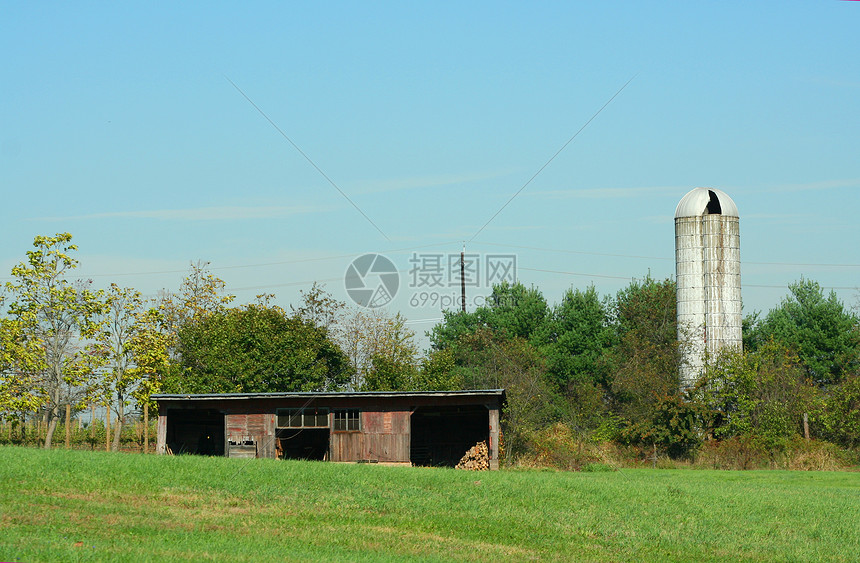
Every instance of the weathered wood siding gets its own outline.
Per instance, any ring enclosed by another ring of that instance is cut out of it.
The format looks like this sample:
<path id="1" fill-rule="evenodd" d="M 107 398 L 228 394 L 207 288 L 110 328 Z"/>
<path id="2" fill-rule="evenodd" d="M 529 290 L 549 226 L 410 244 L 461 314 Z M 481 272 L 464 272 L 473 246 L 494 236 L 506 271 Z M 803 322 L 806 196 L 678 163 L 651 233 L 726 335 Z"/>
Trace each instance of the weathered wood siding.
<path id="1" fill-rule="evenodd" d="M 490 469 L 495 470 L 499 469 L 499 457 L 500 435 L 500 414 L 499 410 L 488 404 L 489 414 L 489 436 L 488 443 L 490 458 Z"/>
<path id="2" fill-rule="evenodd" d="M 341 432 L 332 432 L 330 442 L 331 461 L 357 461 L 370 460 L 384 462 L 410 462 L 410 411 L 366 411 L 361 413 L 361 431 Z"/>
<path id="3" fill-rule="evenodd" d="M 225 430 L 227 445 L 231 441 L 238 443 L 242 443 L 248 440 L 253 440 L 257 446 L 257 458 L 275 457 L 274 431 L 275 427 L 275 414 L 265 413 L 231 413 L 226 415 Z"/>
<path id="4" fill-rule="evenodd" d="M 164 454 L 166 450 L 167 422 L 167 417 L 165 413 L 161 412 L 158 418 L 157 432 L 156 453 L 160 454 Z"/>

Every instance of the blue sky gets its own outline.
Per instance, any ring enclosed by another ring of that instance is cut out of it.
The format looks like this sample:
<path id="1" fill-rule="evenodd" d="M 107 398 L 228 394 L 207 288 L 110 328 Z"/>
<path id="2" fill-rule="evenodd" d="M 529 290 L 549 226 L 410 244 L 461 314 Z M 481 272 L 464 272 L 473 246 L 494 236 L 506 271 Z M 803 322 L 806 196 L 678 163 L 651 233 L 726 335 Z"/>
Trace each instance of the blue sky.
<path id="1" fill-rule="evenodd" d="M 439 316 L 439 307 L 410 307 L 410 255 L 459 252 L 516 254 L 519 281 L 538 286 L 552 303 L 571 285 L 610 294 L 648 273 L 657 278 L 673 276 L 673 216 L 676 203 L 694 186 L 716 187 L 728 193 L 740 208 L 744 312 L 770 309 L 787 293 L 786 285 L 804 275 L 834 289 L 849 306 L 857 303 L 859 286 L 860 122 L 860 2 L 552 3 L 271 3 L 141 4 L 0 2 L 0 278 L 24 257 L 35 235 L 71 231 L 79 248 L 80 274 L 106 286 L 112 280 L 153 295 L 160 288 L 177 289 L 190 261 L 206 260 L 242 303 L 265 291 L 286 307 L 316 280 L 346 300 L 342 278 L 352 258 L 368 252 L 385 253 L 402 272 L 401 287 L 388 310 L 403 312 L 419 335 Z M 477 231 L 632 77 L 636 78 L 475 238 Z M 229 82 L 233 81 L 385 234 L 387 241 Z"/>

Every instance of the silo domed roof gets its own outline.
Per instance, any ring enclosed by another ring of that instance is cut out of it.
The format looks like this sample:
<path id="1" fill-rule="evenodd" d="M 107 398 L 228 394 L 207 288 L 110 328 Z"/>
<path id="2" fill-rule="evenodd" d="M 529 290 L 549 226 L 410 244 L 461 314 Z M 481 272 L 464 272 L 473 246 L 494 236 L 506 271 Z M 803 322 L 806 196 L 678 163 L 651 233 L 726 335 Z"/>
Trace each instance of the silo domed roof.
<path id="1" fill-rule="evenodd" d="M 687 193 L 680 201 L 676 209 L 675 218 L 684 217 L 692 217 L 710 214 L 720 214 L 728 216 L 739 217 L 737 206 L 731 198 L 724 192 L 720 190 L 712 188 L 698 187 Z"/>

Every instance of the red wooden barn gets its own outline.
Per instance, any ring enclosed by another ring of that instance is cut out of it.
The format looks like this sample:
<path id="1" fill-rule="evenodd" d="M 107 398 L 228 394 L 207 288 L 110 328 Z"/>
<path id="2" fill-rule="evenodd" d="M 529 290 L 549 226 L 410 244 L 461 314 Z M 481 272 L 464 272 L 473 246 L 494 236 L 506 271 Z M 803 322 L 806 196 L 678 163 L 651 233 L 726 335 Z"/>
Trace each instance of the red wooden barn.
<path id="1" fill-rule="evenodd" d="M 159 413 L 157 452 L 187 453 L 241 457 L 330 460 L 340 462 L 371 462 L 454 467 L 467 450 L 479 442 L 487 441 L 491 469 L 498 469 L 499 420 L 501 407 L 505 400 L 505 390 L 471 390 L 467 391 L 401 392 L 323 392 L 200 394 L 193 395 L 173 394 L 154 395 Z"/>

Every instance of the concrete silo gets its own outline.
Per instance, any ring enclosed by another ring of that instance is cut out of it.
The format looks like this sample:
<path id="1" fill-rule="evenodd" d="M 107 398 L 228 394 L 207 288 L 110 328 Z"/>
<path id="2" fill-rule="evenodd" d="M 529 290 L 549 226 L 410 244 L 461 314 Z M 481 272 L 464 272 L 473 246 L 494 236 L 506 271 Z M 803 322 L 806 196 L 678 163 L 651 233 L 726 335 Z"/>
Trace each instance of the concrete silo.
<path id="1" fill-rule="evenodd" d="M 682 345 L 682 363 L 679 376 L 682 388 L 692 386 L 700 376 L 707 355 L 713 357 L 721 348 L 742 347 L 742 306 L 740 281 L 739 218 L 737 206 L 728 195 L 717 189 L 695 188 L 683 197 L 676 208 L 675 227 L 678 338 Z"/>

